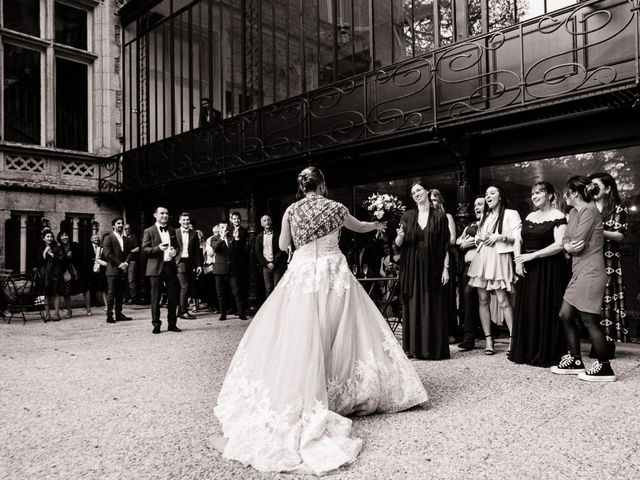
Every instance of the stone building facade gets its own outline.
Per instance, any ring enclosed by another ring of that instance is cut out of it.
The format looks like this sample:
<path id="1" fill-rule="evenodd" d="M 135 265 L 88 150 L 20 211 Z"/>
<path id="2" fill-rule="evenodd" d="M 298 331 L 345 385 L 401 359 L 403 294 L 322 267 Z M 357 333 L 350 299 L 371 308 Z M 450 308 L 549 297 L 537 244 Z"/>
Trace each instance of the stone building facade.
<path id="1" fill-rule="evenodd" d="M 122 2 L 90 0 L 0 0 L 2 20 L 0 31 L 1 62 L 0 69 L 4 85 L 0 98 L 0 266 L 15 271 L 28 271 L 33 267 L 43 225 L 48 223 L 56 234 L 63 229 L 76 241 L 86 244 L 97 221 L 102 231 L 109 230 L 112 217 L 122 213 L 114 194 L 100 195 L 100 185 L 107 173 L 109 159 L 121 150 L 121 115 L 120 56 L 121 30 L 116 12 Z"/>

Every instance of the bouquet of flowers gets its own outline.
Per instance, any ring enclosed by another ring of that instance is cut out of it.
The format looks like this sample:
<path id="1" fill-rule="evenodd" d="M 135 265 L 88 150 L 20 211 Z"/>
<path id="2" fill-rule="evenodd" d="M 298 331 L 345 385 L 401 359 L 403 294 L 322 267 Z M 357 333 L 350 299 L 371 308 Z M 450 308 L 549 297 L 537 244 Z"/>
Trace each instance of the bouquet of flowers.
<path id="1" fill-rule="evenodd" d="M 374 221 L 387 222 L 401 215 L 406 209 L 402 202 L 395 195 L 375 193 L 370 196 L 363 202 L 363 206 L 369 213 Z"/>

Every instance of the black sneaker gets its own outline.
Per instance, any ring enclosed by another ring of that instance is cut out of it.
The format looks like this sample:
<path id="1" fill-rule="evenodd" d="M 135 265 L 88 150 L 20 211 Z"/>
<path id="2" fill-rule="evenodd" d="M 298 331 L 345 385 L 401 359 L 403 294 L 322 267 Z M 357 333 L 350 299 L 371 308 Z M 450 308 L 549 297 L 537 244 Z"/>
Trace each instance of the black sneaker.
<path id="1" fill-rule="evenodd" d="M 580 358 L 576 358 L 571 356 L 570 354 L 565 354 L 561 359 L 558 365 L 550 368 L 551 372 L 555 374 L 564 375 L 577 375 L 585 372 L 584 364 Z"/>
<path id="2" fill-rule="evenodd" d="M 611 382 L 616 381 L 617 378 L 613 371 L 611 366 L 609 362 L 605 363 L 601 363 L 596 361 L 594 365 L 588 370 L 584 372 L 579 374 L 578 377 L 581 380 L 593 382 Z"/>

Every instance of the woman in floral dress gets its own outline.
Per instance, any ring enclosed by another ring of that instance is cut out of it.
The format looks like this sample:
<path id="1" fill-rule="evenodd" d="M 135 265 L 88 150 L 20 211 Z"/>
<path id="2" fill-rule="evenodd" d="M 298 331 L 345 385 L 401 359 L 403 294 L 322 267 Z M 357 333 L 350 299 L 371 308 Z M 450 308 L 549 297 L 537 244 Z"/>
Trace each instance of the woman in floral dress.
<path id="1" fill-rule="evenodd" d="M 596 205 L 602 216 L 604 231 L 604 260 L 607 279 L 602 307 L 602 318 L 600 323 L 605 334 L 610 358 L 615 356 L 615 342 L 628 342 L 628 332 L 626 325 L 625 290 L 624 286 L 620 252 L 620 245 L 627 231 L 627 209 L 622 206 L 616 183 L 610 174 L 601 172 L 590 175 L 589 179 L 600 187 L 600 192 L 595 198 Z"/>

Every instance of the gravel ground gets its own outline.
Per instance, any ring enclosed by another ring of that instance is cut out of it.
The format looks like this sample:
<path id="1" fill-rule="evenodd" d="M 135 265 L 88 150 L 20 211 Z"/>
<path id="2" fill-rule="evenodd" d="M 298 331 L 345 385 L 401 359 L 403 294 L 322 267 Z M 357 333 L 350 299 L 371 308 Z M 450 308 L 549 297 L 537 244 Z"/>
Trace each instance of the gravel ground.
<path id="1" fill-rule="evenodd" d="M 135 320 L 108 325 L 101 316 L 75 318 L 45 324 L 37 320 L 0 325 L 0 440 L 0 479 L 248 479 L 297 478 L 292 475 L 264 474 L 222 458 L 213 443 L 222 434 L 212 411 L 229 362 L 248 323 L 235 319 L 220 323 L 215 316 L 200 314 L 196 320 L 179 320 L 184 332 L 152 335 L 149 310 L 131 309 L 126 311 Z M 640 479 L 640 428 L 638 400 L 640 391 L 640 346 L 622 345 L 613 366 L 620 379 L 613 384 L 590 384 L 571 378 L 556 376 L 543 369 L 512 364 L 505 358 L 506 341 L 502 341 L 495 356 L 485 357 L 480 350 L 462 353 L 453 347 L 451 360 L 437 362 L 417 361 L 413 363 L 431 396 L 430 407 L 396 414 L 354 418 L 354 429 L 366 444 L 356 463 L 328 477 L 338 479 Z"/>

